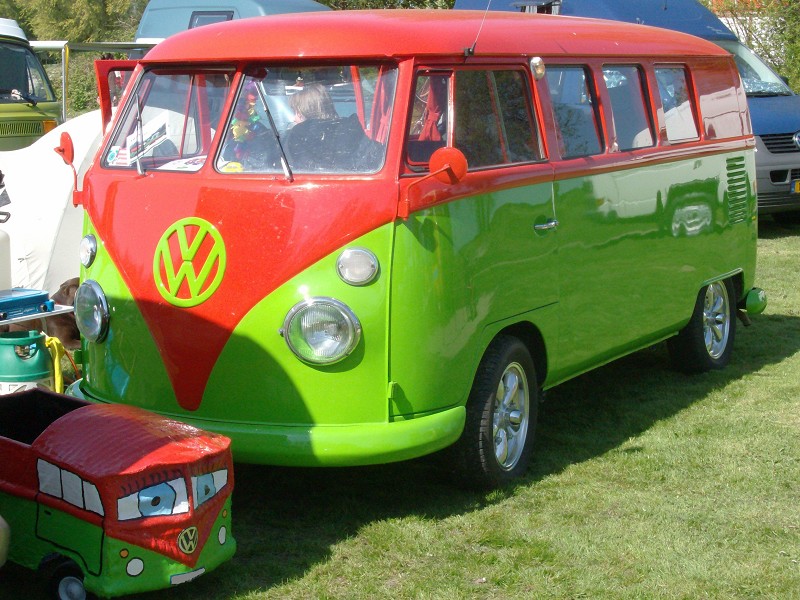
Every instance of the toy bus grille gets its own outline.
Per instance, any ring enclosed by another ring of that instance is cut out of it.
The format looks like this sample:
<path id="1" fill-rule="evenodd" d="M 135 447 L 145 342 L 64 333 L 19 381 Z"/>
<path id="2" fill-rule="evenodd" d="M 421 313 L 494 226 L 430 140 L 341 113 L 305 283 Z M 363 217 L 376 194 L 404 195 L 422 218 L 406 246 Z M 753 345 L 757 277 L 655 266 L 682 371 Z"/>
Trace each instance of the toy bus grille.
<path id="1" fill-rule="evenodd" d="M 14 122 L 0 122 L 0 136 L 4 137 L 19 136 L 39 136 L 44 133 L 42 121 L 16 121 Z"/>
<path id="2" fill-rule="evenodd" d="M 745 167 L 745 157 L 727 158 L 728 202 L 729 218 L 732 223 L 744 222 L 747 218 L 748 179 Z"/>
<path id="3" fill-rule="evenodd" d="M 775 154 L 786 153 L 800 152 L 800 146 L 795 142 L 793 133 L 786 133 L 784 134 L 772 134 L 760 136 L 765 145 L 770 152 Z"/>

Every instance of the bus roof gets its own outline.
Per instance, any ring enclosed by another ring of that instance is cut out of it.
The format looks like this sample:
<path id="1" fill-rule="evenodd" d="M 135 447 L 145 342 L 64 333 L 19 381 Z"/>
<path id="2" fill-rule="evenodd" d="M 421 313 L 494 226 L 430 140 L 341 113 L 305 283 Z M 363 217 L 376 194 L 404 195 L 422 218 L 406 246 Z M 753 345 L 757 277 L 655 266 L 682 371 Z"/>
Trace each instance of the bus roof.
<path id="1" fill-rule="evenodd" d="M 677 32 L 626 23 L 571 17 L 499 12 L 401 9 L 397 10 L 343 11 L 282 15 L 237 20 L 209 25 L 177 34 L 154 47 L 142 62 L 150 63 L 245 61 L 263 59 L 290 59 L 383 58 L 414 56 L 464 55 L 465 50 L 474 47 L 475 56 L 593 55 L 602 57 L 668 55 L 728 55 L 721 48 L 700 39 Z"/>
<path id="2" fill-rule="evenodd" d="M 214 455 L 227 450 L 231 441 L 224 436 L 200 430 L 192 426 L 164 418 L 132 406 L 90 404 L 71 411 L 50 424 L 31 446 L 42 458 L 61 463 L 71 469 L 90 477 L 98 478 L 135 473 L 154 465 L 165 466 L 192 463 L 202 456 Z"/>

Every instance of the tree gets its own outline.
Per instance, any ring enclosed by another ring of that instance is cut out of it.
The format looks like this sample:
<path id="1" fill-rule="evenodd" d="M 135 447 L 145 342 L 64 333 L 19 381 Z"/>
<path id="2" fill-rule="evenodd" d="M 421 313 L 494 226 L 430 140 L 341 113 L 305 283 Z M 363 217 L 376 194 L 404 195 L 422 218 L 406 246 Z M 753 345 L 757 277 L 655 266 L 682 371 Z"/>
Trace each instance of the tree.
<path id="1" fill-rule="evenodd" d="M 778 38 L 782 42 L 783 53 L 780 67 L 781 73 L 788 78 L 793 89 L 800 90 L 800 0 L 782 0 L 777 2 L 778 8 L 775 15 L 777 23 Z"/>
<path id="2" fill-rule="evenodd" d="M 0 0 L 0 17 L 12 19 L 15 19 L 29 37 L 31 34 L 31 27 L 22 13 L 23 0 Z"/>
<path id="3" fill-rule="evenodd" d="M 48 40 L 68 40 L 74 42 L 113 41 L 130 41 L 146 4 L 145 0 L 26 0 L 0 0 L 0 3 L 17 4 L 17 12 L 29 25 L 35 39 Z"/>

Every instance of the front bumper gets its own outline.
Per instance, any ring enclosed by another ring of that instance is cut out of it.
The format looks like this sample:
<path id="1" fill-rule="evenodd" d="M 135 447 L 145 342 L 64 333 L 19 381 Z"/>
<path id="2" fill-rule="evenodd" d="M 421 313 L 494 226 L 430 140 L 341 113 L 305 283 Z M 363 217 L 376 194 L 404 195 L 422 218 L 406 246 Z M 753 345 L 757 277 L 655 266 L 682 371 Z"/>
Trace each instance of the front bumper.
<path id="1" fill-rule="evenodd" d="M 225 435 L 231 439 L 233 456 L 236 462 L 302 467 L 317 466 L 353 466 L 388 463 L 416 458 L 442 449 L 456 442 L 463 431 L 466 414 L 464 405 L 412 418 L 379 423 L 362 423 L 347 425 L 276 425 L 264 423 L 225 421 L 189 418 L 162 412 L 163 416 L 182 421 L 199 428 Z M 80 389 L 80 379 L 67 388 L 66 393 L 93 402 L 103 401 L 87 395 Z"/>
<path id="2" fill-rule="evenodd" d="M 766 214 L 791 211 L 800 211 L 800 194 L 793 191 L 792 183 L 800 179 L 800 148 L 795 152 L 772 153 L 766 146 L 760 137 L 756 135 L 756 165 L 757 177 L 758 209 L 760 214 Z"/>

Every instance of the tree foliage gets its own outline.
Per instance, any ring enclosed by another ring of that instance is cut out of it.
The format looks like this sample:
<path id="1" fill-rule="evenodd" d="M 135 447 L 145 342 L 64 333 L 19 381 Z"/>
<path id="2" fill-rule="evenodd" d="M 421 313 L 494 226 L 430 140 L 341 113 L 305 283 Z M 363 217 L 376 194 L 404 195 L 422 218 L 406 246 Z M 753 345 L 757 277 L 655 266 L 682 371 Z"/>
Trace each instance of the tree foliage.
<path id="1" fill-rule="evenodd" d="M 48 40 L 68 40 L 74 42 L 113 41 L 129 41 L 132 36 L 145 5 L 144 0 L 0 0 L 0 3 L 15 4 L 17 9 L 17 14 L 25 23 L 35 39 Z"/>

